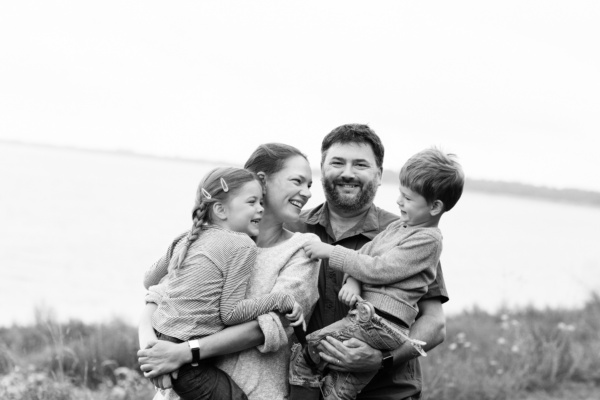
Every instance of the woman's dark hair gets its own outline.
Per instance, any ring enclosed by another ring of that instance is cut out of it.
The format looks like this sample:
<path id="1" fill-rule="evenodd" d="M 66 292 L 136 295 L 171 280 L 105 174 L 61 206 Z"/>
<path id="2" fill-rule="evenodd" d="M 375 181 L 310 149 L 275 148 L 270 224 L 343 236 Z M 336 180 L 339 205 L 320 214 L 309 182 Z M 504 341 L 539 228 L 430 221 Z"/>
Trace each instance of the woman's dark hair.
<path id="1" fill-rule="evenodd" d="M 278 143 L 265 143 L 267 144 L 262 144 L 253 152 L 245 163 L 244 168 L 254 173 L 263 172 L 268 175 L 276 173 L 283 169 L 286 161 L 290 158 L 296 156 L 301 156 L 306 159 L 307 159 L 306 155 L 296 148 L 289 145 Z"/>

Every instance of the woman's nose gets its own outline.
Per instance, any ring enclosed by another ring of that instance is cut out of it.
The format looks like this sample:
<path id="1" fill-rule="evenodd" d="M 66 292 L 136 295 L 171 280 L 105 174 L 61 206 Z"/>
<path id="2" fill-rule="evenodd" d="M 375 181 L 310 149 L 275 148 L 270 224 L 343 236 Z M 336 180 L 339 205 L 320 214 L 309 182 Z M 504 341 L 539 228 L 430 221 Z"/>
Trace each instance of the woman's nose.
<path id="1" fill-rule="evenodd" d="M 307 186 L 303 186 L 302 191 L 301 189 L 300 195 L 306 197 L 304 198 L 310 199 L 312 196 L 312 194 L 309 187 L 306 185 Z"/>

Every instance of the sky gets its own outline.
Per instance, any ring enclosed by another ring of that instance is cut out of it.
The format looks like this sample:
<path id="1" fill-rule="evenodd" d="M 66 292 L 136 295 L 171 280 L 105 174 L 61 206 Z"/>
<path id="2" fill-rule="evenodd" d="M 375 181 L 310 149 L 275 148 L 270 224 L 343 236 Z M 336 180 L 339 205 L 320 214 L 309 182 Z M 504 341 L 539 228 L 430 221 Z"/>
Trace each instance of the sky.
<path id="1" fill-rule="evenodd" d="M 343 123 L 367 123 L 380 135 L 386 147 L 385 167 L 397 171 L 411 154 L 433 145 L 458 155 L 468 177 L 600 191 L 599 166 L 596 144 L 600 128 L 600 3 L 596 1 L 382 1 L 372 2 L 338 1 L 319 2 L 247 1 L 110 1 L 95 2 L 47 0 L 4 2 L 0 5 L 0 139 L 196 158 L 242 164 L 259 143 L 276 141 L 298 146 L 317 168 L 320 142 L 325 134 Z"/>

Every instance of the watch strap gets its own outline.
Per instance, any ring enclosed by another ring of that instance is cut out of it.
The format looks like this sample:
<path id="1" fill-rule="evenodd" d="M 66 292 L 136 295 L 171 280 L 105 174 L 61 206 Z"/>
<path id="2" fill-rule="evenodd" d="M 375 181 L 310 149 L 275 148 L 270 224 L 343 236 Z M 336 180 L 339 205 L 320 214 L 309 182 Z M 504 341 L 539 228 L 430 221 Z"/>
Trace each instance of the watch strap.
<path id="1" fill-rule="evenodd" d="M 199 365 L 200 359 L 200 348 L 198 339 L 188 340 L 188 344 L 191 350 L 192 356 L 192 360 L 191 365 L 195 367 Z"/>
<path id="2" fill-rule="evenodd" d="M 389 370 L 393 368 L 394 362 L 393 356 L 391 352 L 386 350 L 382 350 L 382 360 L 380 369 L 383 370 Z"/>

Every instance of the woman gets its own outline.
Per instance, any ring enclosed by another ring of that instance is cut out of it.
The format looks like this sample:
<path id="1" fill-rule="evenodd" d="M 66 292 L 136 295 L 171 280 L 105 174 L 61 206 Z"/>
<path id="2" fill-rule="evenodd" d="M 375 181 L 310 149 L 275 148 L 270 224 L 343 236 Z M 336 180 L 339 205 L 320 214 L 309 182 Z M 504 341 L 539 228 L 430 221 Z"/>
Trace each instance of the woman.
<path id="1" fill-rule="evenodd" d="M 252 298 L 274 292 L 284 292 L 292 295 L 301 304 L 308 320 L 317 300 L 318 263 L 307 258 L 301 246 L 306 242 L 316 239 L 316 235 L 293 233 L 283 228 L 283 224 L 297 221 L 301 210 L 311 196 L 312 173 L 306 157 L 296 149 L 290 146 L 273 143 L 259 146 L 246 163 L 245 168 L 257 174 L 264 183 L 264 211 L 256 241 L 259 250 L 256 264 L 249 281 L 246 297 Z M 289 339 L 292 331 L 276 312 L 260 316 L 257 320 L 227 328 L 213 335 L 199 339 L 200 359 L 226 355 L 215 360 L 215 365 L 225 371 L 250 399 L 284 399 L 288 393 L 287 377 L 291 343 Z M 157 340 L 149 320 L 155 306 L 147 305 L 140 329 L 140 344 L 143 349 L 138 352 L 142 371 L 160 387 L 169 386 L 169 373 L 193 359 L 187 342 L 176 344 Z M 157 284 L 166 274 L 170 251 L 146 273 L 145 286 Z M 231 387 L 231 397 L 235 397 L 237 388 Z"/>

